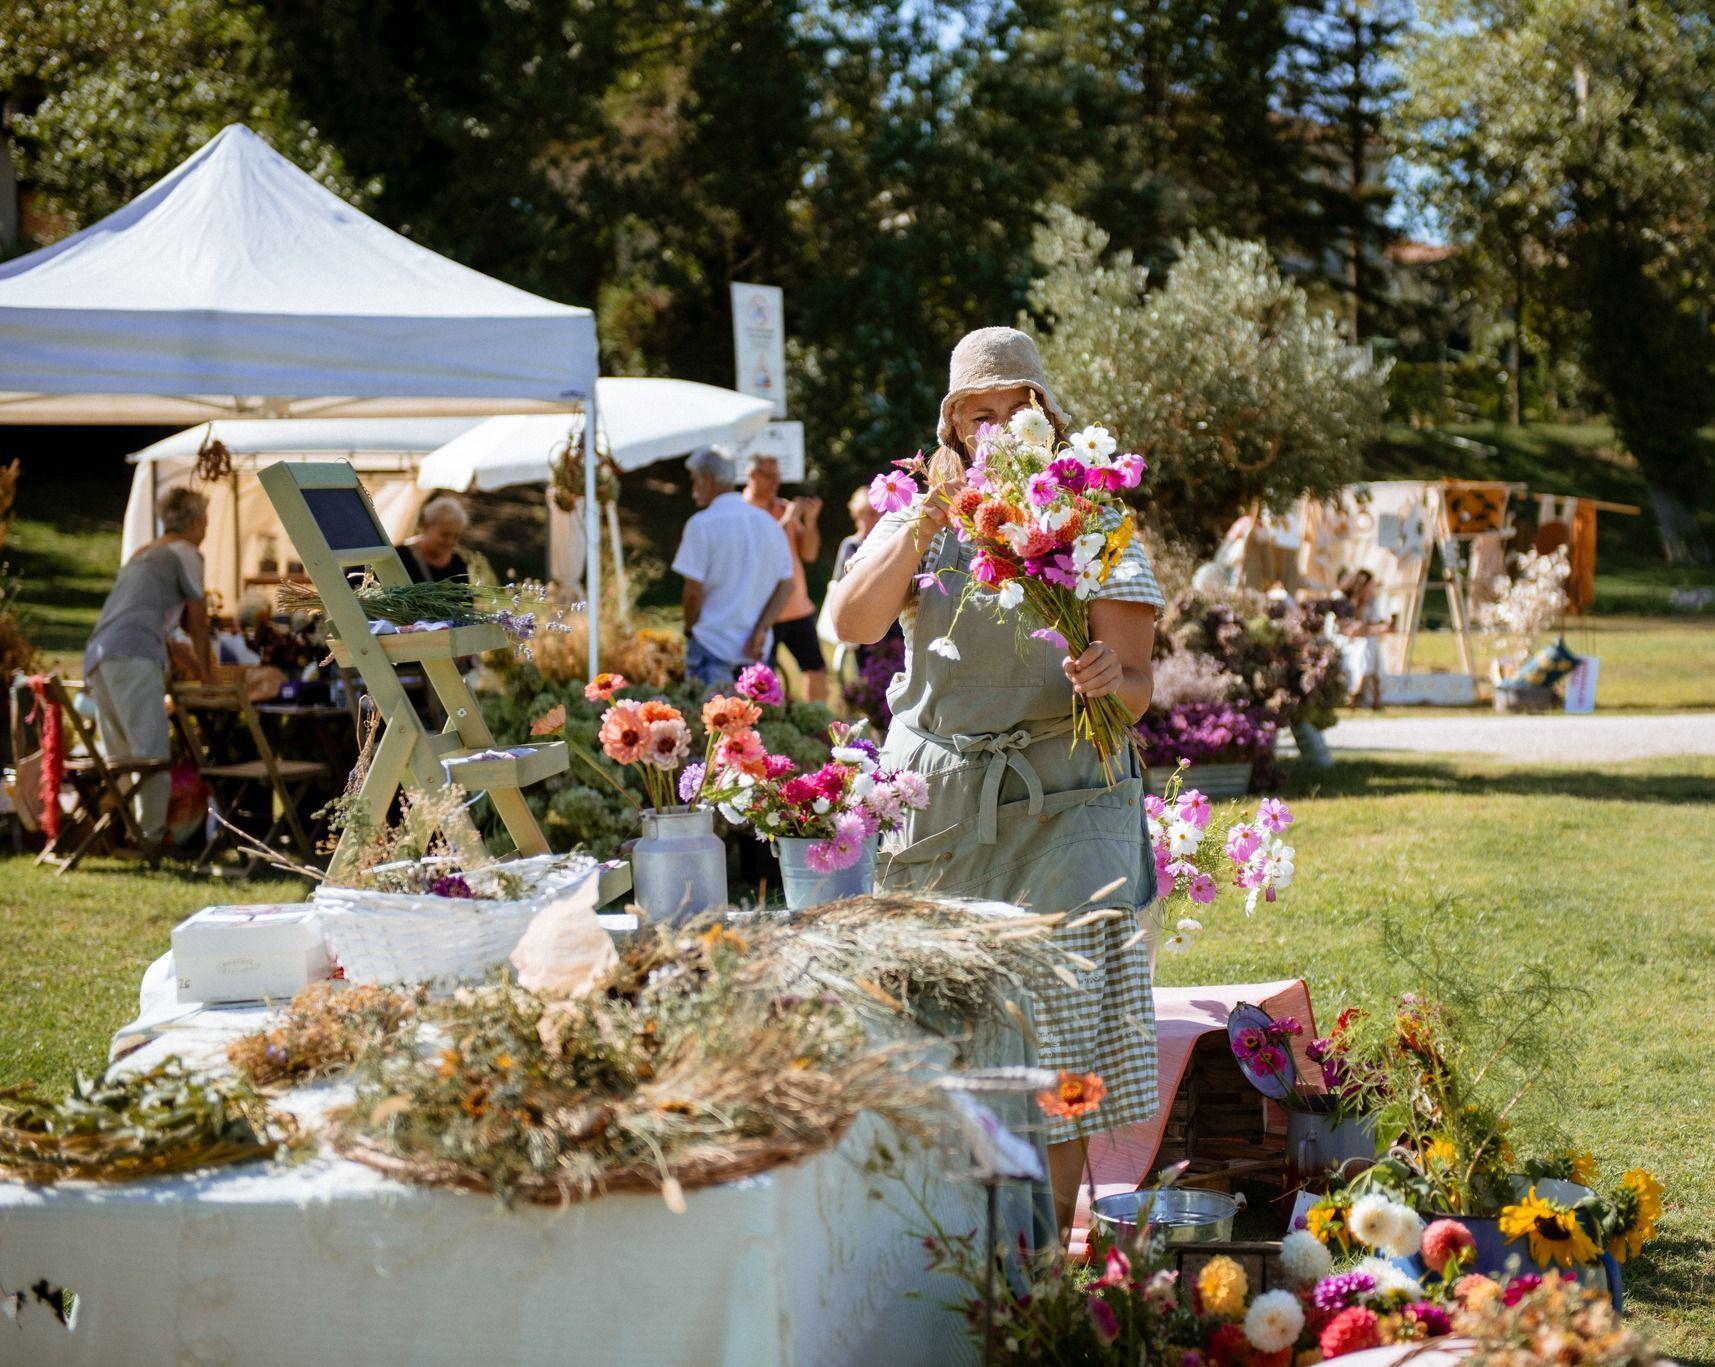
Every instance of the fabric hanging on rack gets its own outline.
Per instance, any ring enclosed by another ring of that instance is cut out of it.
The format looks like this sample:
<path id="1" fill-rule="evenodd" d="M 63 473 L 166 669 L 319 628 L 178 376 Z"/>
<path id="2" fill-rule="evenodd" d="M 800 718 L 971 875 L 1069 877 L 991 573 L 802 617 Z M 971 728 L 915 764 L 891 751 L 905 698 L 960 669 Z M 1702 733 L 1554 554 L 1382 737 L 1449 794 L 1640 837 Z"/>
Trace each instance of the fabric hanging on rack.
<path id="1" fill-rule="evenodd" d="M 41 827 L 51 846 L 58 839 L 61 818 L 60 793 L 65 769 L 62 724 L 62 719 L 58 705 L 47 696 L 48 678 L 42 675 L 33 675 L 28 678 L 28 685 L 35 700 L 35 707 L 25 720 L 39 725 L 41 760 L 40 782 L 38 792 L 41 809 Z"/>
<path id="2" fill-rule="evenodd" d="M 1577 503 L 1572 526 L 1571 557 L 1571 573 L 1566 586 L 1570 611 L 1579 614 L 1587 612 L 1594 602 L 1594 580 L 1596 552 L 1597 509 L 1593 501 L 1580 499 Z"/>
<path id="3" fill-rule="evenodd" d="M 1469 583 L 1469 597 L 1473 608 L 1492 600 L 1496 597 L 1494 581 L 1506 575 L 1506 546 L 1509 533 L 1497 530 L 1480 534 L 1471 539 Z"/>

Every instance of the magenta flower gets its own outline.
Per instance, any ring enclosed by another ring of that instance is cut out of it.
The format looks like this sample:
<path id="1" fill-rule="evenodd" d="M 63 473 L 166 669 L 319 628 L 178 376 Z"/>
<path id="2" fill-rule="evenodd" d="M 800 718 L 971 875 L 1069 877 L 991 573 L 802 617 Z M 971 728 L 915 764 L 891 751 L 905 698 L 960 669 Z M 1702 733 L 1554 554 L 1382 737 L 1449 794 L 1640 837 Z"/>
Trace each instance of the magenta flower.
<path id="1" fill-rule="evenodd" d="M 1286 1072 L 1287 1060 L 1285 1053 L 1277 1046 L 1270 1044 L 1256 1051 L 1247 1064 L 1251 1071 L 1260 1076 L 1277 1075 Z"/>
<path id="2" fill-rule="evenodd" d="M 1047 472 L 1058 484 L 1069 492 L 1075 494 L 1081 493 L 1085 488 L 1091 474 L 1082 463 L 1072 457 L 1062 457 L 1053 461 L 1047 468 Z"/>
<path id="3" fill-rule="evenodd" d="M 1155 794 L 1145 795 L 1144 804 L 1146 814 L 1153 820 L 1159 823 L 1165 818 L 1166 810 L 1166 804 L 1163 798 Z"/>
<path id="4" fill-rule="evenodd" d="M 948 590 L 938 575 L 929 573 L 916 576 L 915 583 L 920 592 L 933 588 L 943 596 L 947 596 Z"/>
<path id="5" fill-rule="evenodd" d="M 1330 1315 L 1349 1306 L 1361 1303 L 1362 1298 L 1377 1288 L 1375 1278 L 1367 1272 L 1353 1271 L 1331 1275 L 1321 1280 L 1313 1290 L 1312 1299 L 1316 1308 Z"/>
<path id="6" fill-rule="evenodd" d="M 796 772 L 796 764 L 789 758 L 782 755 L 767 755 L 764 759 L 764 776 L 769 779 L 778 779 L 790 776 Z"/>
<path id="7" fill-rule="evenodd" d="M 1426 1301 L 1418 1301 L 1409 1305 L 1406 1310 L 1406 1315 L 1409 1320 L 1415 1320 L 1427 1337 L 1438 1337 L 1448 1335 L 1452 1332 L 1450 1317 L 1444 1308 L 1432 1302 Z"/>
<path id="8" fill-rule="evenodd" d="M 1266 1032 L 1257 1026 L 1247 1026 L 1241 1030 L 1233 1043 L 1233 1052 L 1240 1058 L 1248 1061 L 1269 1044 Z"/>
<path id="9" fill-rule="evenodd" d="M 1059 554 L 1045 562 L 1039 577 L 1048 583 L 1070 590 L 1076 587 L 1078 580 L 1076 566 L 1069 555 Z"/>
<path id="10" fill-rule="evenodd" d="M 1206 873 L 1198 873 L 1192 880 L 1188 890 L 1188 895 L 1192 901 L 1204 905 L 1212 904 L 1218 896 L 1218 887 L 1214 878 Z"/>
<path id="11" fill-rule="evenodd" d="M 1059 492 L 1059 487 L 1053 476 L 1044 471 L 1031 476 L 1026 485 L 1026 493 L 1031 502 L 1040 507 L 1045 507 L 1053 503 Z"/>
<path id="12" fill-rule="evenodd" d="M 1164 843 L 1154 848 L 1154 858 L 1158 883 L 1158 893 L 1162 896 L 1169 895 L 1174 889 L 1176 879 L 1170 871 L 1174 862 L 1167 847 Z"/>
<path id="13" fill-rule="evenodd" d="M 1109 1345 L 1117 1340 L 1119 1333 L 1117 1317 L 1111 1305 L 1098 1293 L 1090 1297 L 1087 1306 L 1087 1311 L 1097 1338 L 1104 1346 Z"/>
<path id="14" fill-rule="evenodd" d="M 1256 827 L 1241 823 L 1229 828 L 1225 846 L 1225 851 L 1229 859 L 1238 864 L 1245 864 L 1261 845 L 1262 834 Z"/>
<path id="15" fill-rule="evenodd" d="M 1126 1254 L 1117 1247 L 1110 1246 L 1105 1254 L 1104 1274 L 1093 1284 L 1097 1287 L 1124 1287 L 1131 1274 L 1131 1263 Z"/>
<path id="16" fill-rule="evenodd" d="M 850 862 L 855 862 L 855 856 L 843 863 L 839 862 L 839 854 L 833 840 L 823 840 L 810 845 L 805 852 L 805 866 L 813 872 L 824 874 L 831 873 L 849 866 Z"/>
<path id="17" fill-rule="evenodd" d="M 1112 466 L 1094 468 L 1088 471 L 1086 486 L 1089 491 L 1110 493 L 1117 492 L 1124 485 L 1120 472 Z"/>
<path id="18" fill-rule="evenodd" d="M 1208 798 L 1199 790 L 1191 789 L 1182 794 L 1178 800 L 1176 811 L 1179 819 L 1201 831 L 1206 829 L 1212 817 L 1212 806 Z"/>
<path id="19" fill-rule="evenodd" d="M 1008 573 L 1008 567 L 986 550 L 979 550 L 972 558 L 970 569 L 970 577 L 978 583 L 992 586 L 1000 583 L 1006 578 L 1011 577 Z"/>
<path id="20" fill-rule="evenodd" d="M 1062 651 L 1069 649 L 1067 640 L 1060 632 L 1045 627 L 1034 630 L 1030 634 L 1032 638 L 1043 641 Z"/>
<path id="21" fill-rule="evenodd" d="M 1284 1042 L 1285 1038 L 1301 1036 L 1303 1032 L 1303 1027 L 1294 1016 L 1287 1016 L 1273 1019 L 1270 1024 L 1268 1032 L 1271 1039 L 1278 1043 Z"/>
<path id="22" fill-rule="evenodd" d="M 1126 488 L 1136 488 L 1141 482 L 1144 472 L 1147 468 L 1147 462 L 1140 456 L 1134 453 L 1128 453 L 1115 458 L 1112 467 L 1119 475 L 1122 486 Z"/>
<path id="23" fill-rule="evenodd" d="M 1266 798 L 1259 804 L 1258 823 L 1270 832 L 1281 833 L 1294 822 L 1293 815 L 1285 802 L 1275 798 Z"/>
<path id="24" fill-rule="evenodd" d="M 909 507 L 918 494 L 919 489 L 915 480 L 902 472 L 895 471 L 876 476 L 869 486 L 869 497 L 872 505 L 878 512 L 887 513 L 902 510 Z"/>
<path id="25" fill-rule="evenodd" d="M 784 691 L 778 676 L 773 669 L 764 664 L 758 663 L 747 666 L 740 673 L 734 690 L 742 696 L 761 705 L 778 706 L 784 704 Z"/>

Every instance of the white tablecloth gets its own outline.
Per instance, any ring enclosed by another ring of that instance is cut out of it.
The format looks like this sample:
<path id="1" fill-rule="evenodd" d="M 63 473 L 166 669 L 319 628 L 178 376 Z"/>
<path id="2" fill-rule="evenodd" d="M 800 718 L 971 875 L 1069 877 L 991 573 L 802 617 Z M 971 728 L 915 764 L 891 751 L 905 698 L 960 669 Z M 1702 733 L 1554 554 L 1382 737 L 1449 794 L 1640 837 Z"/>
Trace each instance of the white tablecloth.
<path id="1" fill-rule="evenodd" d="M 925 1273 L 917 1200 L 926 1198 L 950 1231 L 978 1228 L 981 1189 L 943 1179 L 937 1159 L 908 1159 L 900 1171 L 875 1162 L 879 1143 L 899 1154 L 883 1126 L 866 1118 L 834 1150 L 756 1178 L 687 1193 L 687 1212 L 675 1216 L 656 1195 L 614 1195 L 563 1209 L 503 1208 L 492 1197 L 409 1187 L 337 1156 L 320 1156 L 296 1166 L 250 1165 L 113 1187 L 69 1183 L 47 1190 L 0 1184 L 0 1292 L 27 1291 L 16 1325 L 0 1322 L 0 1363 L 176 1367 L 481 1364 L 625 1365 L 946 1364 L 974 1360 L 955 1316 L 939 1305 L 960 1290 Z M 165 1024 L 121 1066 L 145 1068 L 174 1052 L 192 1062 L 216 1063 L 233 1036 L 256 1027 L 264 1011 L 201 1011 Z M 73 1333 L 26 1290 L 41 1280 L 79 1295 Z M 348 1095 L 344 1084 L 332 1083 L 291 1093 L 289 1108 L 310 1119 Z"/>

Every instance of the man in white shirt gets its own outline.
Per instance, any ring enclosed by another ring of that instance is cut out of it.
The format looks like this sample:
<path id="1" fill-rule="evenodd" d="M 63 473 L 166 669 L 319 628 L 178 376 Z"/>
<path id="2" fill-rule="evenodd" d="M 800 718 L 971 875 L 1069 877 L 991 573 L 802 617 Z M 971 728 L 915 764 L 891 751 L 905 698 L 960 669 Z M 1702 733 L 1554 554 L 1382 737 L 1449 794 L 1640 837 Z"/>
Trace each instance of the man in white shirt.
<path id="1" fill-rule="evenodd" d="M 694 452 L 688 461 L 693 496 L 701 510 L 688 520 L 672 569 L 684 578 L 683 605 L 687 644 L 686 675 L 707 687 L 730 685 L 742 665 L 764 658 L 769 648 L 771 628 L 788 601 L 794 585 L 792 554 L 785 532 L 771 514 L 750 504 L 736 491 L 737 467 L 731 458 L 714 448 L 706 447 Z"/>

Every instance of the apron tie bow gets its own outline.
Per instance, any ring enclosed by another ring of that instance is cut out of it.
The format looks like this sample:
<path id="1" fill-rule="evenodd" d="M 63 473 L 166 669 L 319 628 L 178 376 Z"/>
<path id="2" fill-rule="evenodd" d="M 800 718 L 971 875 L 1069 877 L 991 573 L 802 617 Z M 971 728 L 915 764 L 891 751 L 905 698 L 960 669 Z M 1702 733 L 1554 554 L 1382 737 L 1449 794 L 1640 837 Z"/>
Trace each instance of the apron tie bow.
<path id="1" fill-rule="evenodd" d="M 990 755 L 983 779 L 978 820 L 978 842 L 990 846 L 997 842 L 999 798 L 1002 783 L 1009 768 L 1018 773 L 1028 789 L 1028 813 L 1034 816 L 1041 812 L 1044 796 L 1040 779 L 1023 751 L 1041 736 L 1037 733 L 1023 729 L 1010 732 L 986 735 L 954 735 L 948 739 L 960 755 Z"/>

